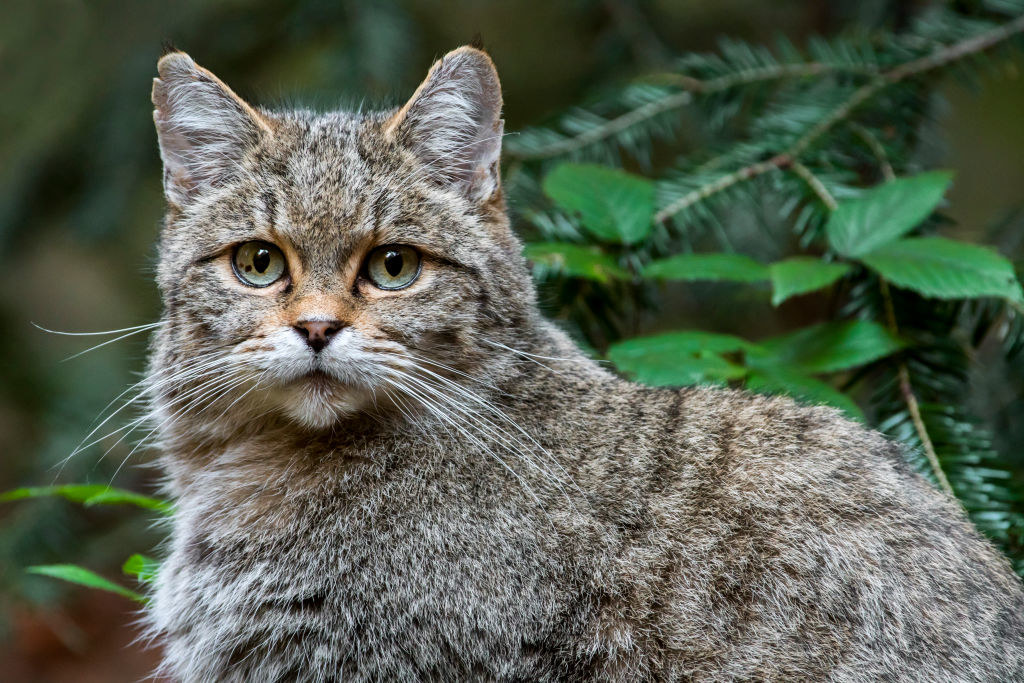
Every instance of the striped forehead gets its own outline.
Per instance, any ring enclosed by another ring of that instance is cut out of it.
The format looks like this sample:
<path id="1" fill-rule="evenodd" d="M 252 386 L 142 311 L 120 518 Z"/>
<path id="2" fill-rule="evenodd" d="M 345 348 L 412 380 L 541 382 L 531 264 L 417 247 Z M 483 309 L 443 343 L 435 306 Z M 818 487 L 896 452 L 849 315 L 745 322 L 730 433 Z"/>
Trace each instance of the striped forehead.
<path id="1" fill-rule="evenodd" d="M 373 165 L 367 157 L 359 138 L 359 121 L 333 116 L 306 122 L 296 133 L 277 182 L 282 201 L 277 214 L 275 230 L 288 240 L 304 260 L 312 263 L 322 260 L 334 263 L 371 237 L 379 217 L 375 205 L 378 200 Z"/>

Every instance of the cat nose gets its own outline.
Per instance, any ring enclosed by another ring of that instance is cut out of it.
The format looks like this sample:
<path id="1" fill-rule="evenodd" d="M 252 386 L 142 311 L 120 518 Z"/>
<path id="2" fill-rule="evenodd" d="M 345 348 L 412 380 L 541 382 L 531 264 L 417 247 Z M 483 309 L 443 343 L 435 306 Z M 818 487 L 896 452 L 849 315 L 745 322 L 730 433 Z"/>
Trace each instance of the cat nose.
<path id="1" fill-rule="evenodd" d="M 344 327 L 342 322 L 335 320 L 300 320 L 293 327 L 297 332 L 315 352 L 319 352 L 328 345 L 332 337 Z"/>

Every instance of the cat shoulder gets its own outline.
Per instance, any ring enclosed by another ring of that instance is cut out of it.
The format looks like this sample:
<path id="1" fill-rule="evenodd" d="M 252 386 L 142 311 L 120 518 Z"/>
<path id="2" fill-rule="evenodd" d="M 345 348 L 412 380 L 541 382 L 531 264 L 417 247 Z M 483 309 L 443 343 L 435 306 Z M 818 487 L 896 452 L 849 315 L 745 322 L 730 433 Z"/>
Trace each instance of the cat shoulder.
<path id="1" fill-rule="evenodd" d="M 719 460 L 720 471 L 739 486 L 762 487 L 771 481 L 785 488 L 803 487 L 803 496 L 817 490 L 828 496 L 837 487 L 844 491 L 883 483 L 895 493 L 906 488 L 906 482 L 920 479 L 910 466 L 903 446 L 833 407 L 806 404 L 785 396 L 763 395 L 741 390 L 702 387 L 678 390 L 682 407 L 675 429 L 686 446 L 700 441 L 712 460 Z"/>

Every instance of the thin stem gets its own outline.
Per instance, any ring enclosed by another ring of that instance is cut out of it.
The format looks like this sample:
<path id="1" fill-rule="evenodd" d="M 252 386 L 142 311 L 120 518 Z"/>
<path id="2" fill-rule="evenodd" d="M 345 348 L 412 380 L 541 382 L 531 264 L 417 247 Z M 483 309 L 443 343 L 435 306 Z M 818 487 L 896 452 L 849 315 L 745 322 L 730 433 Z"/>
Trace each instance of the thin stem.
<path id="1" fill-rule="evenodd" d="M 790 163 L 789 168 L 804 181 L 819 198 L 829 211 L 835 211 L 838 205 L 835 199 L 819 178 L 812 173 L 808 168 L 801 163 L 795 160 Z"/>
<path id="2" fill-rule="evenodd" d="M 884 147 L 875 135 L 869 130 L 860 124 L 855 122 L 850 122 L 850 127 L 872 152 L 877 160 L 884 179 L 887 182 L 894 180 L 896 176 Z"/>
<path id="3" fill-rule="evenodd" d="M 956 499 L 954 491 L 942 468 L 936 451 L 921 414 L 919 403 L 913 390 L 908 367 L 902 360 L 898 366 L 898 381 L 901 395 L 907 407 L 916 432 L 934 475 L 941 488 L 952 497 Z M 892 298 L 888 283 L 885 279 L 880 278 L 880 287 L 885 311 L 887 326 L 894 335 L 898 335 L 899 331 Z"/>
<path id="4" fill-rule="evenodd" d="M 884 78 L 891 83 L 895 83 L 905 78 L 938 68 L 952 62 L 986 50 L 1002 42 L 1016 34 L 1024 31 L 1024 14 L 1010 22 L 955 44 L 938 50 L 931 54 L 896 67 L 887 72 Z"/>
<path id="5" fill-rule="evenodd" d="M 539 150 L 514 152 L 510 150 L 509 154 L 514 157 L 526 160 L 543 159 L 568 154 L 601 140 L 614 135 L 636 124 L 654 117 L 664 112 L 687 105 L 693 100 L 693 94 L 687 90 L 669 96 L 663 99 L 648 103 L 581 134 L 558 142 Z"/>
<path id="6" fill-rule="evenodd" d="M 658 224 L 692 205 L 697 203 L 732 186 L 760 175 L 772 170 L 783 168 L 792 161 L 791 157 L 783 155 L 778 155 L 767 161 L 751 164 L 736 171 L 725 175 L 706 185 L 690 192 L 658 211 L 653 218 L 653 223 Z"/>
<path id="7" fill-rule="evenodd" d="M 683 74 L 672 73 L 656 74 L 646 77 L 645 81 L 677 86 L 699 94 L 720 92 L 737 86 L 786 78 L 800 78 L 841 71 L 857 73 L 876 73 L 873 69 L 843 68 L 818 62 L 807 63 L 772 65 L 746 69 L 727 75 L 708 80 L 704 80 Z"/>
<path id="8" fill-rule="evenodd" d="M 751 164 L 693 191 L 656 213 L 652 222 L 660 223 L 686 208 L 740 182 L 756 177 L 776 168 L 791 166 L 796 159 L 821 137 L 840 122 L 848 118 L 856 108 L 885 88 L 906 79 L 946 65 L 954 61 L 985 50 L 1019 33 L 1024 32 L 1024 14 L 1011 22 L 956 44 L 942 48 L 930 55 L 898 66 L 882 74 L 853 92 L 847 100 L 834 109 L 786 149 L 768 161 Z"/>
<path id="9" fill-rule="evenodd" d="M 524 151 L 510 151 L 510 156 L 518 159 L 529 160 L 542 159 L 571 153 L 589 145 L 612 136 L 634 125 L 668 111 L 686 106 L 692 102 L 695 94 L 710 94 L 730 89 L 742 85 L 781 79 L 816 75 L 836 69 L 820 63 L 790 64 L 746 70 L 706 81 L 679 74 L 662 74 L 643 79 L 664 82 L 684 89 L 680 92 L 641 106 L 576 136 L 550 145 L 540 150 Z"/>

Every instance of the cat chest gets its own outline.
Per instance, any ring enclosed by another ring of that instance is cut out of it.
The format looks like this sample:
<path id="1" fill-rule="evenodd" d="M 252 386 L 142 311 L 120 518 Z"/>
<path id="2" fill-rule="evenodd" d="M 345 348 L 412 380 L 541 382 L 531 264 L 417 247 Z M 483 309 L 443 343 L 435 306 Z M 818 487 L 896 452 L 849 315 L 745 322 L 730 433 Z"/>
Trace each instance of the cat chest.
<path id="1" fill-rule="evenodd" d="M 170 635 L 201 657 L 218 643 L 235 643 L 252 657 L 268 656 L 282 644 L 339 659 L 384 656 L 428 660 L 439 652 L 480 652 L 484 659 L 505 652 L 511 657 L 526 644 L 547 640 L 552 623 L 561 623 L 576 569 L 551 540 L 538 533 L 533 520 L 461 515 L 456 518 L 431 517 L 320 524 L 299 534 L 253 534 L 217 539 L 201 526 L 182 530 L 161 576 L 155 603 L 156 619 Z"/>

